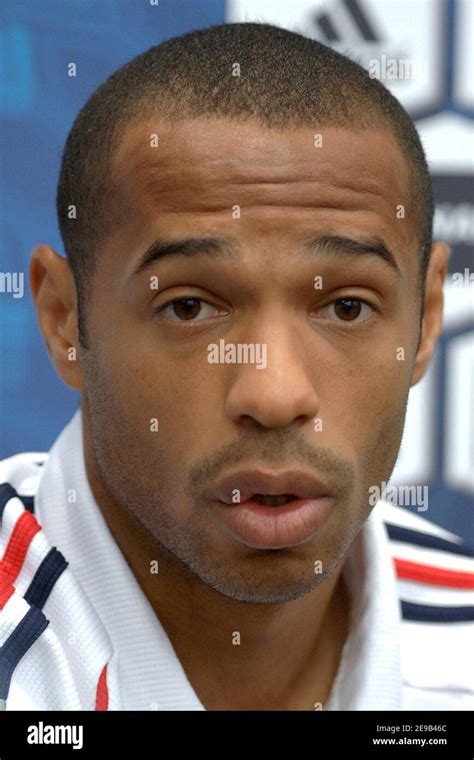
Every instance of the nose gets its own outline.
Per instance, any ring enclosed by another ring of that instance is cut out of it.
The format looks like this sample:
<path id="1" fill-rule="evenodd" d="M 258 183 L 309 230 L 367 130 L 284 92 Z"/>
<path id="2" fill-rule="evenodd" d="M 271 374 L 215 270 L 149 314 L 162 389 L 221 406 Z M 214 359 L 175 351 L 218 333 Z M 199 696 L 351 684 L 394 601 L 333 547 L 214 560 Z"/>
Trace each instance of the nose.
<path id="1" fill-rule="evenodd" d="M 319 399 L 303 353 L 303 347 L 289 330 L 281 328 L 275 331 L 275 327 L 260 346 L 266 346 L 266 366 L 260 369 L 254 364 L 237 364 L 234 369 L 233 380 L 227 394 L 225 407 L 228 417 L 235 422 L 242 422 L 250 419 L 262 426 L 269 428 L 284 427 L 296 422 L 302 425 L 318 415 L 319 407 Z M 260 330 L 259 334 L 262 339 L 264 331 Z"/>

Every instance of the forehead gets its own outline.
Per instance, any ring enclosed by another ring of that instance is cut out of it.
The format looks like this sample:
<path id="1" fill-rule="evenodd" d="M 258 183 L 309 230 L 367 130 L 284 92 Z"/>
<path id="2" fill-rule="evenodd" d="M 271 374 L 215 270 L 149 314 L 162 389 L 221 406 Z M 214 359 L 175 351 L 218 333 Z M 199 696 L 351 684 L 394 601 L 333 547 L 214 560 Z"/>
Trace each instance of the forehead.
<path id="1" fill-rule="evenodd" d="M 389 204 L 409 204 L 410 175 L 408 166 L 399 148 L 389 133 L 379 130 L 328 127 L 316 128 L 268 129 L 256 123 L 222 119 L 194 119 L 174 124 L 150 121 L 134 124 L 127 128 L 112 160 L 113 175 L 127 208 L 138 207 L 142 212 L 218 210 L 239 199 L 274 204 L 317 205 L 322 195 L 328 200 L 332 190 L 341 207 L 355 207 L 359 203 L 370 206 L 384 201 Z"/>
<path id="2" fill-rule="evenodd" d="M 202 118 L 172 124 L 161 121 L 143 120 L 127 127 L 113 156 L 110 176 L 113 183 L 108 207 L 112 220 L 102 247 L 99 268 L 104 276 L 127 280 L 143 255 L 158 240 L 212 235 L 233 241 L 241 250 L 244 264 L 249 270 L 269 260 L 279 260 L 284 267 L 289 254 L 308 236 L 325 233 L 354 237 L 379 237 L 395 256 L 403 276 L 415 281 L 418 269 L 417 235 L 412 204 L 410 171 L 400 149 L 390 134 L 381 130 L 327 127 L 315 128 L 268 129 L 254 122 Z M 237 206 L 239 221 L 236 225 L 234 213 Z M 402 217 L 396 213 L 401 205 L 404 209 Z"/>

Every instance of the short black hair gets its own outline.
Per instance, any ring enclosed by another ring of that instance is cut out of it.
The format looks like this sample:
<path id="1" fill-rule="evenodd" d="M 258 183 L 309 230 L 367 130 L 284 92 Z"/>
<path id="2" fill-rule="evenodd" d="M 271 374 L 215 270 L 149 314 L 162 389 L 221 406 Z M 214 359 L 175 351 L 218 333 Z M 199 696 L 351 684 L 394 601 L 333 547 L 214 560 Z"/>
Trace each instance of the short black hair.
<path id="1" fill-rule="evenodd" d="M 140 54 L 115 72 L 97 88 L 76 117 L 65 145 L 57 192 L 57 213 L 64 248 L 72 269 L 77 291 L 80 342 L 85 346 L 85 303 L 97 249 L 115 220 L 109 199 L 113 188 L 109 161 L 127 125 L 152 115 L 175 121 L 202 116 L 213 116 L 256 121 L 267 128 L 346 126 L 357 128 L 379 127 L 392 133 L 411 170 L 411 196 L 420 253 L 421 303 L 423 308 L 425 277 L 431 249 L 434 205 L 430 175 L 420 138 L 408 113 L 383 84 L 357 63 L 320 42 L 288 30 L 262 23 L 234 23 L 197 30 L 168 40 Z M 236 63 L 241 67 L 241 76 L 232 75 Z M 69 210 L 72 205 L 76 210 L 76 218 L 70 218 Z"/>

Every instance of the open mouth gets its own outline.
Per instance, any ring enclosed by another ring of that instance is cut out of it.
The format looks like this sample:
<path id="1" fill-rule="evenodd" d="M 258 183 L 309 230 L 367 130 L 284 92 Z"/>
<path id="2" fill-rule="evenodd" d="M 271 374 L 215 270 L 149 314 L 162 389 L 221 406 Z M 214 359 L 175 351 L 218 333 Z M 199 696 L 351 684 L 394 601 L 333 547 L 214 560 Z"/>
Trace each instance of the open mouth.
<path id="1" fill-rule="evenodd" d="M 250 500 L 257 502 L 263 505 L 276 507 L 281 506 L 287 503 L 296 499 L 297 498 L 294 494 L 271 495 L 261 494 L 257 493 L 252 496 Z"/>

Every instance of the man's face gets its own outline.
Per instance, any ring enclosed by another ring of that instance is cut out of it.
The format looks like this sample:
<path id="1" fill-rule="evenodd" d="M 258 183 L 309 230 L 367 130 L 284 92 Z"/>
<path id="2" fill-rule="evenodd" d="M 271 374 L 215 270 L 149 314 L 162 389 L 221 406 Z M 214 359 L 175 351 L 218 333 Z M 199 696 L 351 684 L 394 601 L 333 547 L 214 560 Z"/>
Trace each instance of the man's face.
<path id="1" fill-rule="evenodd" d="M 368 489 L 389 479 L 399 448 L 419 333 L 418 257 L 410 197 L 409 171 L 396 143 L 383 132 L 338 128 L 273 130 L 229 120 L 203 119 L 173 124 L 145 122 L 128 128 L 114 157 L 116 227 L 98 253 L 87 312 L 88 350 L 81 353 L 95 454 L 103 481 L 115 500 L 136 515 L 151 534 L 205 583 L 230 597 L 250 601 L 284 601 L 301 595 L 322 581 L 340 562 L 370 511 Z M 254 485 L 244 471 L 272 474 L 301 470 L 320 481 L 327 496 L 309 516 L 297 510 L 288 518 L 266 516 L 266 539 L 261 538 L 251 513 L 236 523 L 238 491 Z M 157 241 L 210 238 L 226 241 L 226 247 L 196 244 L 189 255 L 175 251 L 136 273 L 144 253 Z M 309 239 L 331 235 L 361 242 L 377 239 L 393 254 L 398 272 L 381 255 L 361 253 L 341 242 L 309 246 Z M 210 361 L 209 345 L 254 345 L 254 362 L 224 361 L 222 350 Z M 315 131 L 322 133 L 322 147 L 315 138 Z"/>

